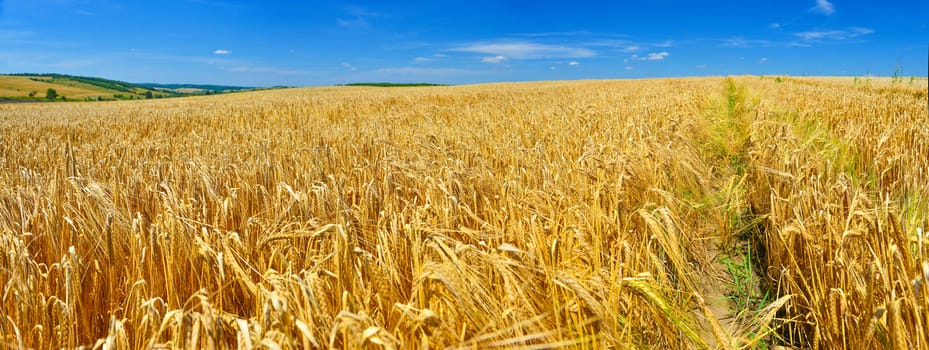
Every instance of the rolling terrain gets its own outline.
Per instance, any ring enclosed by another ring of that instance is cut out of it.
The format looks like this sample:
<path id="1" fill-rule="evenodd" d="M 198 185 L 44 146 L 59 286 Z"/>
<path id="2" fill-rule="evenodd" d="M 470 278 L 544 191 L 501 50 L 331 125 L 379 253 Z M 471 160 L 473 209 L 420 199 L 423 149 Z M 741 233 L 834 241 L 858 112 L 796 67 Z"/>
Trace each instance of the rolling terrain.
<path id="1" fill-rule="evenodd" d="M 247 90 L 252 88 L 212 85 L 174 84 L 136 84 L 100 78 L 86 77 L 57 74 L 18 74 L 16 75 L 0 75 L 0 100 L 25 101 L 49 101 L 47 94 L 48 89 L 54 89 L 57 94 L 55 101 L 87 101 L 144 99 L 188 96 Z"/>

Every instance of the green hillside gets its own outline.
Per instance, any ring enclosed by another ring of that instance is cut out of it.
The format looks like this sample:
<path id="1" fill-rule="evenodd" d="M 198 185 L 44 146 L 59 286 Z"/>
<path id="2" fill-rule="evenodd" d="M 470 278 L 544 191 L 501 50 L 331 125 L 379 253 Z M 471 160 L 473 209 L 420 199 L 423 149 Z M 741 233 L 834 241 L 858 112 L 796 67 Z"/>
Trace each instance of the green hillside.
<path id="1" fill-rule="evenodd" d="M 0 100 L 71 101 L 123 100 L 172 97 L 184 95 L 168 91 L 162 91 L 143 87 L 129 83 L 99 78 L 74 76 L 57 74 L 16 74 L 12 75 L 0 75 Z M 54 94 L 49 95 L 50 90 L 54 90 Z"/>
<path id="2" fill-rule="evenodd" d="M 247 87 L 212 85 L 178 84 L 160 84 L 148 83 L 138 84 L 101 78 L 49 73 L 40 74 L 32 73 L 0 75 L 0 102 L 7 101 L 85 101 L 126 100 L 177 97 L 232 92 L 254 89 Z M 47 95 L 50 89 L 55 90 L 52 96 Z"/>

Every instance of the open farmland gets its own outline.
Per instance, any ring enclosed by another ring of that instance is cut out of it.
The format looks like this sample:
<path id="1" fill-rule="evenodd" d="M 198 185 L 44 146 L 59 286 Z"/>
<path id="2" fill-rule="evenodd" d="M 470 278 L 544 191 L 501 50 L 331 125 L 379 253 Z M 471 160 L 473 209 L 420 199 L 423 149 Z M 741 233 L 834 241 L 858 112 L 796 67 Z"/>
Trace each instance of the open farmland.
<path id="1" fill-rule="evenodd" d="M 747 347 L 928 349 L 929 343 L 929 124 L 926 81 L 862 84 L 849 78 L 713 78 L 556 82 L 386 89 L 367 87 L 310 88 L 133 102 L 0 105 L 0 347 L 25 348 L 447 348 L 743 348 Z"/>

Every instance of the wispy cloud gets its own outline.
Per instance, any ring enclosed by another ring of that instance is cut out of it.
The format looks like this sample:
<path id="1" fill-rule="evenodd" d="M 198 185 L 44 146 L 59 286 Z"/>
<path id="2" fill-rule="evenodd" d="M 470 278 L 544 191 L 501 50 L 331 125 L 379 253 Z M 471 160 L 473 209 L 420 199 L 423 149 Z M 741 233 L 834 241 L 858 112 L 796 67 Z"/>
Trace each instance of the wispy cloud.
<path id="1" fill-rule="evenodd" d="M 435 77 L 458 76 L 471 75 L 485 73 L 481 71 L 475 71 L 456 68 L 434 68 L 412 67 L 389 67 L 375 70 L 370 72 L 370 74 L 379 77 L 389 77 L 400 76 L 406 78 L 416 79 L 418 77 Z"/>
<path id="2" fill-rule="evenodd" d="M 224 1 L 200 0 L 184 0 L 187 2 L 207 6 L 214 7 L 218 7 L 230 9 L 247 9 L 251 7 L 242 4 Z"/>
<path id="3" fill-rule="evenodd" d="M 81 46 L 82 43 L 72 40 L 53 40 L 43 39 L 42 33 L 26 30 L 12 30 L 0 29 L 0 44 L 11 45 L 23 45 L 43 47 L 74 47 Z M 4 49 L 8 49 L 6 46 Z"/>
<path id="4" fill-rule="evenodd" d="M 794 33 L 795 36 L 805 41 L 812 42 L 830 42 L 846 41 L 858 38 L 876 32 L 871 28 L 853 27 L 846 30 L 809 31 Z"/>
<path id="5" fill-rule="evenodd" d="M 574 46 L 544 44 L 540 43 L 524 41 L 518 42 L 483 42 L 470 44 L 452 48 L 450 51 L 477 53 L 488 55 L 493 58 L 500 56 L 510 59 L 522 60 L 527 59 L 570 58 L 583 58 L 596 56 L 595 52 L 584 47 Z"/>
<path id="6" fill-rule="evenodd" d="M 370 25 L 366 19 L 358 17 L 353 19 L 345 19 L 339 18 L 337 21 L 338 25 L 345 28 L 354 28 L 352 29 L 361 28 L 366 28 L 370 26 Z"/>
<path id="7" fill-rule="evenodd" d="M 567 31 L 545 32 L 523 33 L 514 33 L 513 36 L 524 37 L 542 38 L 543 37 L 572 37 L 587 36 L 595 34 L 588 31 L 584 31 Z"/>
<path id="8" fill-rule="evenodd" d="M 60 54 L 28 50 L 23 51 L 22 50 L 4 50 L 0 51 L 0 65 L 8 72 L 43 72 L 65 70 L 74 70 L 76 69 L 84 71 L 96 69 L 103 67 L 111 67 L 113 63 L 119 61 L 112 55 L 84 55 Z"/>
<path id="9" fill-rule="evenodd" d="M 346 70 L 353 71 L 357 71 L 358 69 L 358 68 L 347 62 L 341 62 L 340 65 L 341 68 Z"/>
<path id="10" fill-rule="evenodd" d="M 374 71 L 375 73 L 388 74 L 444 74 L 461 72 L 462 70 L 455 68 L 431 68 L 409 67 L 392 67 L 388 68 L 384 68 L 378 69 Z"/>
<path id="11" fill-rule="evenodd" d="M 667 40 L 659 42 L 652 42 L 636 41 L 621 39 L 602 39 L 591 41 L 586 43 L 585 46 L 596 47 L 604 47 L 624 53 L 640 52 L 645 50 L 672 47 L 676 44 L 671 40 Z"/>
<path id="12" fill-rule="evenodd" d="M 283 68 L 267 66 L 244 66 L 235 66 L 228 69 L 228 71 L 239 73 L 255 73 L 270 74 L 286 76 L 303 76 L 316 74 L 317 72 L 301 70 Z"/>
<path id="13" fill-rule="evenodd" d="M 103 0 L 47 0 L 45 1 L 33 1 L 37 3 L 43 3 L 54 8 L 56 11 L 61 12 L 84 16 L 90 16 L 113 15 L 114 12 L 122 9 L 124 5 L 121 1 Z M 4 2 L 0 0 L 0 5 Z M 1 13 L 3 8 L 0 8 Z"/>
<path id="14" fill-rule="evenodd" d="M 859 27 L 851 27 L 843 30 L 817 30 L 805 31 L 793 33 L 795 39 L 791 40 L 746 39 L 741 37 L 733 37 L 719 40 L 718 47 L 737 48 L 754 48 L 777 47 L 809 47 L 819 44 L 828 44 L 851 43 L 860 42 L 864 36 L 874 33 L 874 29 Z"/>
<path id="15" fill-rule="evenodd" d="M 640 56 L 636 54 L 634 54 L 628 58 L 628 60 L 639 61 L 657 61 L 662 60 L 669 56 L 669 52 L 663 51 L 661 52 L 653 52 L 648 54 L 644 56 Z"/>
<path id="16" fill-rule="evenodd" d="M 416 63 L 426 63 L 442 59 L 448 57 L 446 54 L 437 53 L 427 57 L 425 56 L 419 56 L 414 58 L 413 61 Z"/>
<path id="17" fill-rule="evenodd" d="M 232 53 L 232 51 L 223 49 L 218 49 L 213 51 L 213 53 L 217 55 L 228 55 Z"/>
<path id="18" fill-rule="evenodd" d="M 664 48 L 673 47 L 675 44 L 676 43 L 672 40 L 667 40 L 662 42 L 656 43 L 654 45 L 655 47 L 659 47 Z"/>
<path id="19" fill-rule="evenodd" d="M 57 69 L 72 69 L 85 68 L 99 66 L 105 66 L 106 61 L 102 59 L 94 58 L 79 58 L 77 59 L 62 59 L 64 60 L 49 63 L 45 66 Z"/>
<path id="20" fill-rule="evenodd" d="M 774 45 L 770 40 L 752 39 L 747 39 L 739 37 L 734 37 L 732 38 L 723 39 L 721 43 L 717 46 L 724 47 L 747 48 L 764 47 L 768 47 Z"/>
<path id="21" fill-rule="evenodd" d="M 776 23 L 771 23 L 769 26 L 769 28 L 774 29 L 780 29 L 783 25 L 780 23 L 774 22 Z"/>
<path id="22" fill-rule="evenodd" d="M 0 40 L 10 40 L 21 39 L 27 37 L 35 36 L 38 33 L 33 31 L 19 30 L 12 30 L 0 29 Z"/>
<path id="23" fill-rule="evenodd" d="M 830 1 L 826 0 L 816 0 L 816 5 L 812 8 L 810 10 L 815 13 L 818 13 L 826 15 L 832 15 L 835 11 L 835 7 Z"/>
<path id="24" fill-rule="evenodd" d="M 493 64 L 505 62 L 506 58 L 506 57 L 501 55 L 496 55 L 498 56 L 484 57 L 480 60 L 485 63 L 495 63 Z"/>
<path id="25" fill-rule="evenodd" d="M 222 57 L 200 56 L 178 55 L 152 52 L 140 51 L 134 49 L 116 54 L 136 61 L 142 60 L 147 61 L 174 62 L 219 66 L 225 67 L 229 66 L 244 65 L 244 62 L 232 59 Z"/>
<path id="26" fill-rule="evenodd" d="M 579 66 L 580 64 L 580 62 L 576 61 L 572 61 L 567 64 L 570 66 Z"/>
<path id="27" fill-rule="evenodd" d="M 767 57 L 763 57 L 759 59 L 758 63 L 761 64 L 762 64 L 768 61 L 768 58 Z"/>
<path id="28" fill-rule="evenodd" d="M 665 51 L 657 53 L 649 53 L 647 57 L 646 55 L 647 60 L 662 60 L 670 55 L 669 54 L 669 53 Z"/>
<path id="29" fill-rule="evenodd" d="M 369 8 L 361 6 L 345 6 L 345 12 L 350 15 L 360 17 L 365 17 L 372 18 L 383 17 L 384 15 L 383 13 L 371 10 Z"/>
<path id="30" fill-rule="evenodd" d="M 370 27 L 370 20 L 377 18 L 384 17 L 384 14 L 369 9 L 361 6 L 346 6 L 344 12 L 348 18 L 338 18 L 337 22 L 341 27 L 354 29 Z"/>

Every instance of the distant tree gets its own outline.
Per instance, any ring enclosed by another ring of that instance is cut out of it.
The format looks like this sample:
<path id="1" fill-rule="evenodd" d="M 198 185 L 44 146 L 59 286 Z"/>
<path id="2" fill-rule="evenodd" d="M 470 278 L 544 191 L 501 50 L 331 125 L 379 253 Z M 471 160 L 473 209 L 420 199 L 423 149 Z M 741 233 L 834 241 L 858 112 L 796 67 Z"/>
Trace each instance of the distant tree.
<path id="1" fill-rule="evenodd" d="M 28 96 L 31 97 L 35 97 L 37 93 L 37 91 L 33 90 L 29 92 Z"/>
<path id="2" fill-rule="evenodd" d="M 146 91 L 145 96 L 146 99 L 152 99 L 154 97 L 152 92 L 150 91 Z"/>
<path id="3" fill-rule="evenodd" d="M 46 93 L 46 99 L 51 100 L 55 100 L 58 96 L 58 94 L 56 90 L 52 88 L 48 88 L 47 92 Z"/>

